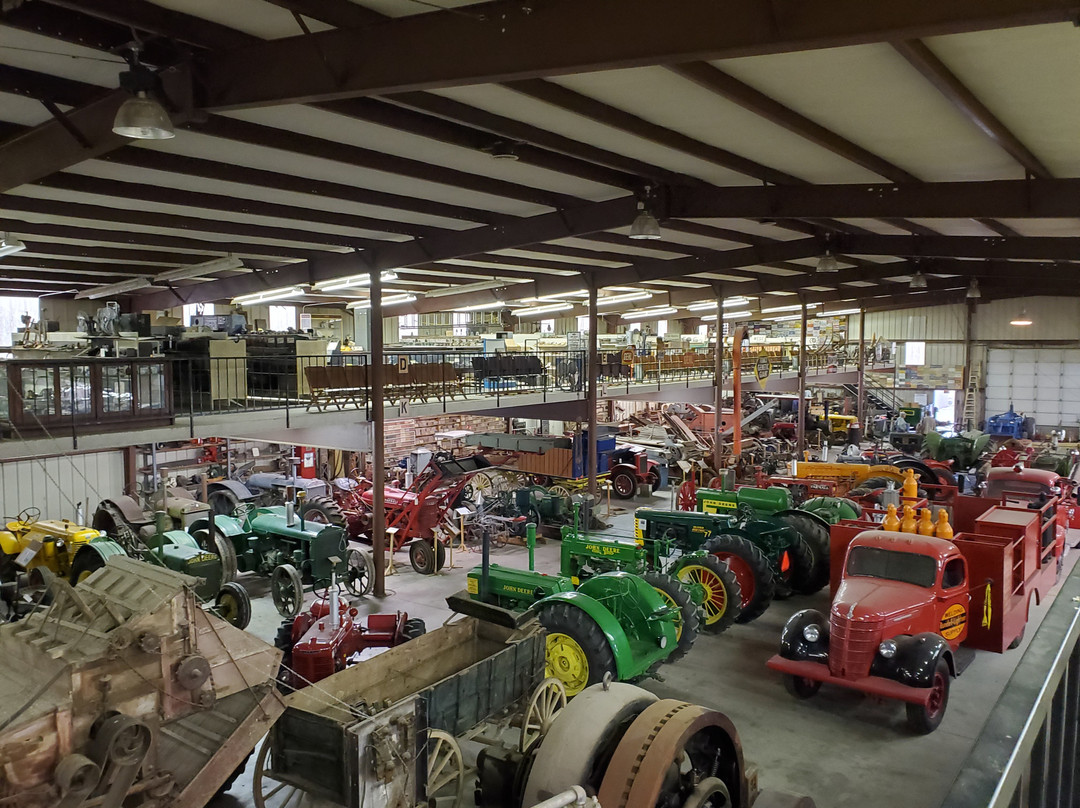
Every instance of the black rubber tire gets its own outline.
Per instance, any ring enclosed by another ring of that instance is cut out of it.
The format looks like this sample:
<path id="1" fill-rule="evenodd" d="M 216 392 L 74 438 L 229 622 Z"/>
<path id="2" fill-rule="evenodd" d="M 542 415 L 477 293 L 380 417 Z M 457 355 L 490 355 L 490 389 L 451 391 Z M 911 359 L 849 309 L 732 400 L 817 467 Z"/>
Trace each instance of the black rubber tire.
<path id="1" fill-rule="evenodd" d="M 220 488 L 208 493 L 208 503 L 214 511 L 215 515 L 228 516 L 232 516 L 240 500 L 234 492 L 226 488 Z"/>
<path id="2" fill-rule="evenodd" d="M 554 602 L 542 607 L 539 616 L 539 621 L 549 635 L 563 634 L 571 638 L 582 650 L 587 662 L 587 680 L 584 686 L 590 686 L 602 682 L 606 673 L 610 673 L 613 680 L 618 681 L 618 673 L 614 654 L 602 630 L 584 610 L 563 602 Z M 548 664 L 545 675 L 559 678 L 559 671 Z"/>
<path id="3" fill-rule="evenodd" d="M 616 497 L 620 499 L 627 500 L 631 499 L 635 496 L 637 485 L 636 477 L 624 471 L 619 471 L 611 478 L 612 490 Z"/>
<path id="4" fill-rule="evenodd" d="M 947 661 L 943 658 L 939 658 L 935 667 L 932 681 L 943 681 L 944 692 L 939 709 L 932 712 L 920 704 L 906 704 L 908 723 L 912 730 L 918 734 L 928 734 L 936 729 L 942 721 L 947 708 L 950 685 L 950 670 Z"/>
<path id="5" fill-rule="evenodd" d="M 409 549 L 410 564 L 416 572 L 425 575 L 432 575 L 438 570 L 436 552 L 429 540 L 416 540 L 410 544 Z"/>
<path id="6" fill-rule="evenodd" d="M 1021 631 L 1018 636 L 1009 644 L 1008 649 L 1013 650 L 1020 646 L 1025 636 L 1026 626 L 1021 629 Z"/>
<path id="7" fill-rule="evenodd" d="M 436 548 L 436 572 L 442 570 L 445 566 L 447 554 L 446 548 L 444 542 L 438 541 L 435 546 Z"/>
<path id="8" fill-rule="evenodd" d="M 795 530 L 802 538 L 811 552 L 813 561 L 811 574 L 804 583 L 796 588 L 799 594 L 809 595 L 819 591 L 830 582 L 830 530 L 810 514 L 790 513 L 778 514 L 776 518 Z"/>
<path id="9" fill-rule="evenodd" d="M 332 497 L 324 496 L 318 496 L 305 501 L 300 509 L 300 514 L 304 519 L 341 527 L 347 527 L 347 519 L 342 509 Z"/>
<path id="10" fill-rule="evenodd" d="M 956 486 L 957 482 L 955 474 L 949 469 L 934 467 L 933 470 L 937 479 L 938 484 L 946 486 Z"/>
<path id="11" fill-rule="evenodd" d="M 223 584 L 222 588 L 217 594 L 215 602 L 215 613 L 231 625 L 243 631 L 249 625 L 252 614 L 250 597 L 245 588 L 236 582 L 228 582 Z M 220 611 L 222 604 L 226 599 L 230 599 L 235 609 L 235 616 L 231 618 Z"/>
<path id="12" fill-rule="evenodd" d="M 722 587 L 724 591 L 724 608 L 720 612 L 712 613 L 707 604 L 698 607 L 700 612 L 699 629 L 706 633 L 716 635 L 721 634 L 733 625 L 741 612 L 741 595 L 737 579 L 726 563 L 711 555 L 705 554 L 683 557 L 668 569 L 668 574 L 680 581 L 684 580 L 681 572 L 687 567 L 698 565 L 705 568 Z"/>
<path id="13" fill-rule="evenodd" d="M 105 566 L 105 560 L 95 551 L 88 549 L 87 550 L 77 553 L 72 565 L 69 577 L 69 581 L 72 586 L 76 586 L 82 578 L 89 575 Z"/>
<path id="14" fill-rule="evenodd" d="M 900 491 L 902 484 L 890 478 L 881 476 L 876 476 L 868 478 L 859 484 L 857 488 L 864 489 L 886 489 L 891 485 Z"/>
<path id="15" fill-rule="evenodd" d="M 813 587 L 815 571 L 815 556 L 808 543 L 799 535 L 784 552 L 787 556 L 788 567 L 787 571 L 777 570 L 778 576 L 775 599 L 785 599 L 794 594 L 810 595 L 819 590 Z M 783 565 L 783 553 L 780 560 Z"/>
<path id="16" fill-rule="evenodd" d="M 651 489 L 654 493 L 660 489 L 661 485 L 661 478 L 659 474 L 655 472 L 649 472 L 648 476 Z"/>
<path id="17" fill-rule="evenodd" d="M 822 683 L 819 681 L 791 675 L 784 675 L 784 687 L 795 699 L 804 700 L 814 697 L 819 691 Z"/>
<path id="18" fill-rule="evenodd" d="M 703 550 L 714 555 L 721 553 L 731 556 L 733 561 L 743 565 L 743 575 L 752 578 L 752 585 L 748 594 L 738 569 L 732 569 L 738 579 L 742 597 L 740 613 L 735 622 L 740 623 L 751 622 L 765 612 L 774 598 L 776 586 L 776 578 L 772 568 L 762 550 L 744 537 L 731 534 L 723 534 L 710 538 L 704 545 Z M 722 561 L 726 559 L 717 556 Z"/>
<path id="19" fill-rule="evenodd" d="M 294 689 L 289 683 L 289 672 L 292 662 L 292 635 L 293 619 L 286 619 L 279 626 L 274 639 L 274 646 L 283 652 L 276 679 L 278 690 L 283 693 L 291 693 Z"/>
<path id="20" fill-rule="evenodd" d="M 404 623 L 402 631 L 402 635 L 405 640 L 411 640 L 423 635 L 426 633 L 426 624 L 421 618 L 409 618 Z"/>
<path id="21" fill-rule="evenodd" d="M 216 554 L 220 558 L 222 569 L 222 584 L 234 581 L 238 573 L 238 562 L 235 547 L 230 539 L 215 527 L 213 541 L 209 539 L 209 529 L 201 529 L 191 534 L 202 549 L 207 552 Z"/>
<path id="22" fill-rule="evenodd" d="M 674 605 L 679 611 L 679 618 L 677 624 L 677 641 L 675 649 L 664 661 L 670 663 L 678 660 L 685 656 L 693 646 L 699 632 L 699 622 L 698 607 L 693 602 L 687 589 L 676 579 L 668 575 L 655 571 L 647 571 L 641 577 L 651 586 L 659 592 L 666 602 L 670 601 L 669 605 Z"/>

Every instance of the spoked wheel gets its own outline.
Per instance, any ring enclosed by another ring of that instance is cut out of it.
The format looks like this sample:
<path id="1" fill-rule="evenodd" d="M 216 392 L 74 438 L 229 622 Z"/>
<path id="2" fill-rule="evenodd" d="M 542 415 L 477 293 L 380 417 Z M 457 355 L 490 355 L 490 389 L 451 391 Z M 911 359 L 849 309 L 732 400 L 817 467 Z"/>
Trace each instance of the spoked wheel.
<path id="1" fill-rule="evenodd" d="M 553 485 L 548 489 L 548 493 L 552 495 L 566 497 L 571 497 L 571 492 L 569 488 L 563 485 Z"/>
<path id="2" fill-rule="evenodd" d="M 426 790 L 428 799 L 432 800 L 440 793 L 454 795 L 454 806 L 458 805 L 461 801 L 465 780 L 464 762 L 460 746 L 452 735 L 441 730 L 431 728 L 428 732 L 428 761 Z"/>
<path id="3" fill-rule="evenodd" d="M 721 634 L 734 623 L 741 610 L 741 594 L 738 582 L 728 565 L 711 555 L 697 555 L 683 558 L 669 571 L 689 589 L 691 598 L 699 607 L 702 613 L 700 621 L 701 629 L 711 634 Z"/>
<path id="4" fill-rule="evenodd" d="M 677 509 L 683 511 L 693 511 L 696 509 L 697 501 L 696 497 L 697 487 L 693 477 L 684 481 L 680 486 L 678 490 L 677 501 Z"/>
<path id="5" fill-rule="evenodd" d="M 267 735 L 261 746 L 256 759 L 252 783 L 252 793 L 256 808 L 315 808 L 320 804 L 314 797 L 304 790 L 280 780 L 269 771 L 271 750 L 271 736 Z"/>
<path id="6" fill-rule="evenodd" d="M 271 592 L 273 601 L 278 611 L 283 617 L 290 618 L 294 617 L 300 612 L 303 602 L 303 585 L 299 572 L 290 564 L 283 564 L 275 568 L 271 576 Z"/>
<path id="7" fill-rule="evenodd" d="M 558 678 L 551 677 L 545 679 L 534 692 L 527 707 L 522 727 L 519 749 L 523 753 L 547 734 L 555 718 L 567 704 L 567 694 L 562 682 Z"/>
<path id="8" fill-rule="evenodd" d="M 730 790 L 741 786 L 740 782 L 715 784 L 709 782 L 717 771 L 729 771 L 737 762 L 731 759 L 731 741 L 736 735 L 734 727 L 726 716 L 701 706 L 675 700 L 661 700 L 649 706 L 635 719 L 620 741 L 606 770 L 597 797 L 603 808 L 641 808 L 662 805 L 726 808 L 733 804 L 740 804 L 745 795 Z"/>
<path id="9" fill-rule="evenodd" d="M 356 548 L 350 548 L 347 552 L 347 569 L 344 584 L 347 591 L 354 596 L 359 597 L 367 595 L 371 591 L 374 581 L 375 573 L 374 562 L 370 554 L 363 550 Z"/>

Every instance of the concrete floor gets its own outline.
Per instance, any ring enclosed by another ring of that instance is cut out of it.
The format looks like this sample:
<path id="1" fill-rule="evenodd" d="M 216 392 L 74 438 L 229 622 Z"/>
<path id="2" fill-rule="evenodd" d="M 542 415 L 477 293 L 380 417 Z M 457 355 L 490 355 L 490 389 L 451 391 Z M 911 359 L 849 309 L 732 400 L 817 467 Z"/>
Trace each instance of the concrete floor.
<path id="1" fill-rule="evenodd" d="M 807 606 L 828 611 L 828 591 L 774 603 L 762 617 L 747 625 L 737 625 L 720 636 L 701 635 L 688 657 L 662 669 L 663 678 L 642 684 L 659 696 L 696 702 L 728 714 L 739 731 L 746 760 L 758 764 L 760 786 L 813 797 L 820 808 L 931 807 L 941 803 L 1049 605 L 1049 601 L 1036 609 L 1022 648 L 999 655 L 980 651 L 963 676 L 953 682 L 948 710 L 940 729 L 928 736 L 914 736 L 906 729 L 903 706 L 874 700 L 854 692 L 825 686 L 816 698 L 800 702 L 787 695 L 779 675 L 765 668 L 765 661 L 776 652 L 781 628 L 792 613 Z M 382 602 L 368 596 L 357 603 L 363 613 L 403 610 L 426 621 L 430 631 L 450 617 L 443 598 L 463 588 L 465 572 L 479 563 L 479 553 L 454 555 L 455 567 L 430 578 L 413 573 L 404 552 L 398 554 L 398 573 L 387 579 L 388 597 Z M 253 596 L 253 616 L 249 631 L 271 642 L 280 622 L 262 579 L 245 575 L 242 580 Z M 250 766 L 229 794 L 210 804 L 212 808 L 252 807 Z M 526 568 L 526 549 L 510 546 L 492 552 L 493 562 Z M 558 571 L 558 541 L 537 547 L 537 570 Z M 611 534 L 632 535 L 632 508 L 612 516 Z M 632 504 L 669 507 L 669 495 L 662 492 Z"/>

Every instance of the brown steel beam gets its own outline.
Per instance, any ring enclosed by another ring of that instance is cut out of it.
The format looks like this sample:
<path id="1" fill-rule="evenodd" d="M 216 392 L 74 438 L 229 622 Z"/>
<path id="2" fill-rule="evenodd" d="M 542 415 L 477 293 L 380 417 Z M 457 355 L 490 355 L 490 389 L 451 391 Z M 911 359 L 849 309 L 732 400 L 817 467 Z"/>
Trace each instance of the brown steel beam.
<path id="1" fill-rule="evenodd" d="M 801 219 L 862 217 L 881 218 L 1080 218 L 1080 179 L 1048 179 L 1044 180 L 1008 180 L 906 184 L 858 184 L 725 187 L 721 189 L 673 188 L 668 191 L 668 215 L 677 218 L 704 218 Z"/>
<path id="2" fill-rule="evenodd" d="M 1033 176 L 1045 179 L 1052 178 L 1051 172 L 1030 150 L 1025 144 L 998 119 L 922 41 L 915 39 L 892 42 L 893 47 L 916 69 L 940 91 L 951 104 L 955 107 L 972 123 L 1011 156 Z"/>
<path id="3" fill-rule="evenodd" d="M 863 255 L 922 257 L 1036 260 L 1073 260 L 1080 257 L 1080 238 L 1060 237 L 1011 238 L 1007 237 L 941 236 L 875 236 L 852 234 L 842 234 L 835 239 L 842 251 Z M 1076 268 L 1080 273 L 1080 264 Z"/>
<path id="4" fill-rule="evenodd" d="M 50 273 L 84 274 L 98 276 L 136 276 L 151 275 L 160 270 L 151 267 L 129 266 L 117 266 L 111 263 L 33 257 L 21 252 L 0 259 L 0 269 L 21 270 L 19 269 L 34 270 L 34 274 L 42 271 Z"/>
<path id="5" fill-rule="evenodd" d="M 196 66 L 204 81 L 207 107 L 224 109 L 333 99 L 629 67 L 794 51 L 1042 23 L 1070 22 L 1080 15 L 1080 5 L 1073 0 L 956 0 L 946 3 L 899 0 L 889 3 L 868 3 L 863 0 L 801 0 L 797 2 L 763 3 L 758 0 L 681 0 L 677 13 L 657 13 L 656 0 L 580 0 L 573 4 L 524 4 L 517 0 L 501 0 L 472 7 L 407 16 L 362 29 L 335 30 L 293 37 L 199 57 Z"/>
<path id="6" fill-rule="evenodd" d="M 160 264 L 174 266 L 195 264 L 209 260 L 211 256 L 193 253 L 181 253 L 166 251 L 130 249 L 126 247 L 108 247 L 22 239 L 26 245 L 26 251 L 29 255 L 75 257 L 90 259 L 104 259 L 131 262 Z"/>

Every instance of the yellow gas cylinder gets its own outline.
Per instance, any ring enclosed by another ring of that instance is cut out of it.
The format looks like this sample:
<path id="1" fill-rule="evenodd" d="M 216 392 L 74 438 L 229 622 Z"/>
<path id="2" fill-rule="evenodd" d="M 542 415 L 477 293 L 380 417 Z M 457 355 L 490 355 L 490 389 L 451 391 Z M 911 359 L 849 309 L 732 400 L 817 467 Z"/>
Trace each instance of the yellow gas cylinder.
<path id="1" fill-rule="evenodd" d="M 882 524 L 882 529 L 886 531 L 899 532 L 901 525 L 897 513 L 896 505 L 890 504 L 887 507 L 887 512 Z"/>
<path id="2" fill-rule="evenodd" d="M 943 508 L 939 510 L 935 533 L 935 537 L 952 540 L 954 532 L 948 520 L 948 512 Z"/>
<path id="3" fill-rule="evenodd" d="M 917 499 L 918 495 L 918 484 L 916 480 L 914 469 L 908 469 L 904 471 L 904 479 L 902 487 L 902 497 L 909 499 Z"/>
<path id="4" fill-rule="evenodd" d="M 903 516 L 900 528 L 901 532 L 908 533 L 916 533 L 917 527 L 917 521 L 915 515 L 915 510 L 913 506 L 909 505 L 903 505 Z"/>
<path id="5" fill-rule="evenodd" d="M 931 509 L 925 508 L 921 509 L 920 518 L 918 524 L 918 534 L 925 536 L 935 536 L 935 525 L 932 519 Z"/>

